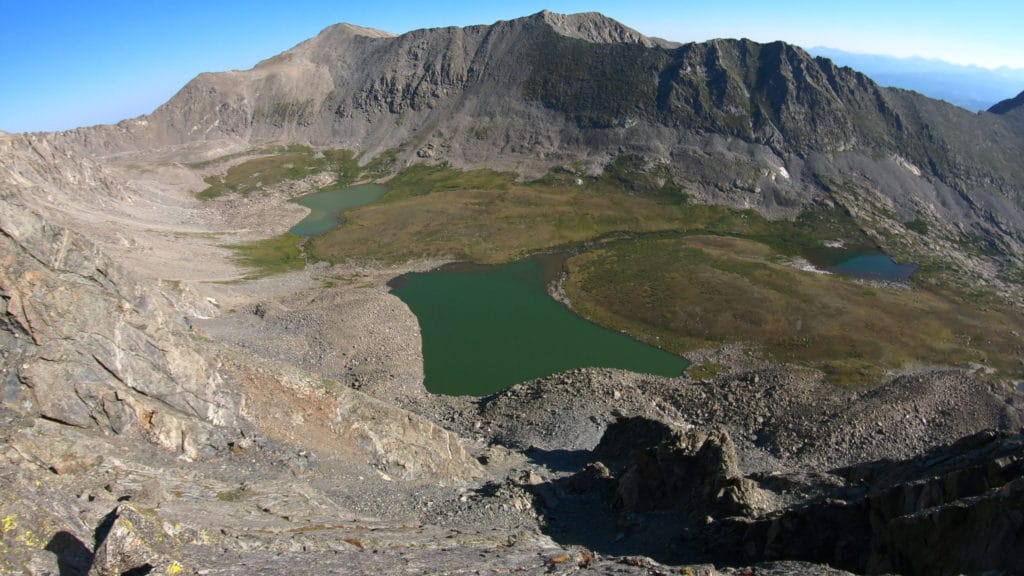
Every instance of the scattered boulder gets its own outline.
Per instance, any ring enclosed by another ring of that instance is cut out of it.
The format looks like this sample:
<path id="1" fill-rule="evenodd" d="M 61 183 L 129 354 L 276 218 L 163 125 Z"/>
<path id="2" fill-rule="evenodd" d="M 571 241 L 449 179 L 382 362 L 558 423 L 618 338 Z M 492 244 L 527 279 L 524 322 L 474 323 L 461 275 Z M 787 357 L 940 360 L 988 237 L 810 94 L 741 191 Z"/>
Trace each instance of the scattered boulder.
<path id="1" fill-rule="evenodd" d="M 111 512 L 97 530 L 97 541 L 91 567 L 88 572 L 88 576 L 109 576 L 129 573 L 136 574 L 146 574 L 154 571 L 158 574 L 176 575 L 184 572 L 184 567 L 175 559 L 180 557 L 175 548 L 181 545 L 161 527 L 158 521 L 150 518 L 131 504 L 123 503 Z"/>

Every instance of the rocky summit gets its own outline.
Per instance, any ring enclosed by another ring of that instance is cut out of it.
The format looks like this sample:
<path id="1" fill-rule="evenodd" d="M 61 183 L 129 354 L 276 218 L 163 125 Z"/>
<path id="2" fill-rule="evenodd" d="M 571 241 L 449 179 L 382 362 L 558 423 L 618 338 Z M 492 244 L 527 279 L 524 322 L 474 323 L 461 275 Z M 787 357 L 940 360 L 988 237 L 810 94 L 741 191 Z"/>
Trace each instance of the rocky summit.
<path id="1" fill-rule="evenodd" d="M 401 36 L 341 23 L 249 70 L 201 74 L 151 115 L 62 133 L 0 134 L 0 572 L 7 574 L 503 574 L 1024 574 L 1024 347 L 1024 132 L 1020 94 L 976 115 L 915 93 L 878 86 L 865 76 L 787 44 L 728 40 L 683 45 L 649 37 L 598 14 L 544 13 L 486 26 L 417 30 Z M 489 396 L 442 396 L 424 389 L 424 349 L 417 318 L 387 287 L 400 275 L 456 261 L 503 262 L 543 251 L 565 251 L 564 267 L 553 274 L 548 292 L 582 316 L 690 359 L 690 369 L 674 378 L 587 366 L 523 383 Z M 340 228 L 308 240 L 287 232 L 306 212 L 290 199 L 357 182 L 385 184 L 381 200 L 345 213 Z M 918 265 L 909 281 L 882 281 L 822 273 L 841 248 L 883 253 Z"/>

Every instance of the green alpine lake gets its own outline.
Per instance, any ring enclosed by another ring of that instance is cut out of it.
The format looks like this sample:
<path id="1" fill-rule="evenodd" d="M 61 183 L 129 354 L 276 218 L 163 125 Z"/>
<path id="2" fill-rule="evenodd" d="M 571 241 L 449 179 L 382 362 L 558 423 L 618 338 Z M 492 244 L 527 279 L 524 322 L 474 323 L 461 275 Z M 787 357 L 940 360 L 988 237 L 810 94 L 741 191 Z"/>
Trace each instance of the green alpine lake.
<path id="1" fill-rule="evenodd" d="M 299 197 L 294 201 L 301 205 L 311 209 L 311 213 L 289 230 L 298 236 L 311 237 L 330 231 L 338 226 L 338 216 L 344 211 L 368 204 L 380 198 L 387 190 L 385 186 L 377 184 L 360 184 L 350 186 L 338 187 L 309 194 Z"/>
<path id="2" fill-rule="evenodd" d="M 897 263 L 889 256 L 883 253 L 856 253 L 847 256 L 837 263 L 826 269 L 832 272 L 864 279 L 897 282 L 907 282 L 912 273 L 917 269 L 917 265 L 913 263 Z"/>
<path id="3" fill-rule="evenodd" d="M 497 266 L 459 264 L 446 266 L 431 272 L 406 274 L 391 282 L 392 293 L 404 301 L 417 316 L 421 328 L 426 388 L 433 393 L 453 395 L 484 395 L 500 391 L 520 382 L 582 367 L 606 367 L 676 377 L 689 365 L 686 359 L 637 341 L 624 334 L 603 328 L 578 316 L 546 294 L 546 283 L 560 272 L 564 257 L 557 254 L 545 254 Z"/>

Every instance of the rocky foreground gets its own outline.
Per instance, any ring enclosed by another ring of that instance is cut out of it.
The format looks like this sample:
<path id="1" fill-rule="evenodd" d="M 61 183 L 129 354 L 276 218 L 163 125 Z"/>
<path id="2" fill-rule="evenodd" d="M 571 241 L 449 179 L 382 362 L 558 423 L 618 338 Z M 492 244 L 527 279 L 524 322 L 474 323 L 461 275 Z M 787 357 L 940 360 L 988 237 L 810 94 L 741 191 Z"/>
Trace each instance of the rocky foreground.
<path id="1" fill-rule="evenodd" d="M 189 295 L 134 277 L 83 237 L 40 216 L 14 194 L 6 193 L 0 207 L 3 387 L 0 507 L 4 573 L 59 574 L 187 573 L 214 574 L 321 572 L 354 573 L 671 573 L 804 574 L 1021 571 L 1024 482 L 1021 396 L 998 382 L 962 370 L 925 368 L 899 375 L 873 390 L 839 391 L 810 370 L 766 363 L 753 351 L 729 347 L 705 353 L 730 369 L 712 381 L 656 378 L 609 370 L 581 370 L 518 386 L 488 398 L 442 398 L 423 392 L 415 324 L 408 310 L 382 289 L 388 274 L 379 270 L 317 269 L 318 278 L 348 279 L 341 287 L 288 291 L 204 321 L 181 311 Z M 347 351 L 337 363 L 323 358 L 328 350 Z"/>

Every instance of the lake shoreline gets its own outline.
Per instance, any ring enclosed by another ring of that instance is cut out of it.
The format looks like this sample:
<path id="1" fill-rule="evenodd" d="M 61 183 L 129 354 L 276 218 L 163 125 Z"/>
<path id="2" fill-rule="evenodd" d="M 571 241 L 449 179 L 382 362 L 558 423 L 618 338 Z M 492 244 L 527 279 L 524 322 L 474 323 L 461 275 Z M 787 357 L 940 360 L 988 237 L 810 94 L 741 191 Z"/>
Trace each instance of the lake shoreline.
<path id="1" fill-rule="evenodd" d="M 623 333 L 605 328 L 579 315 L 562 301 L 552 297 L 549 286 L 561 275 L 565 254 L 543 253 L 500 265 L 449 264 L 427 273 L 412 273 L 388 282 L 393 294 L 404 302 L 416 316 L 420 324 L 424 359 L 425 387 L 432 393 L 479 396 L 500 391 L 519 383 L 580 368 L 618 368 L 670 377 L 681 376 L 689 364 L 687 359 L 637 340 Z"/>

